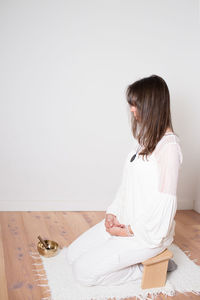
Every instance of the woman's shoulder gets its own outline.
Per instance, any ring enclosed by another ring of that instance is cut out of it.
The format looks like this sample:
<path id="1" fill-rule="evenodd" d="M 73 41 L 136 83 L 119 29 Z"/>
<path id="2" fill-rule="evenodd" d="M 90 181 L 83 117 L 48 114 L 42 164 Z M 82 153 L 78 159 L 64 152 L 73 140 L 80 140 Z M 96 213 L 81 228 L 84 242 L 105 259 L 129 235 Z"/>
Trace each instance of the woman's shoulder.
<path id="1" fill-rule="evenodd" d="M 181 142 L 180 137 L 179 137 L 175 134 L 171 134 L 169 135 L 164 135 L 157 144 L 155 149 L 154 151 L 155 157 L 160 157 L 167 153 L 169 153 L 172 155 L 178 155 L 180 160 L 180 162 L 181 164 L 183 160 L 183 156 L 181 146 Z"/>

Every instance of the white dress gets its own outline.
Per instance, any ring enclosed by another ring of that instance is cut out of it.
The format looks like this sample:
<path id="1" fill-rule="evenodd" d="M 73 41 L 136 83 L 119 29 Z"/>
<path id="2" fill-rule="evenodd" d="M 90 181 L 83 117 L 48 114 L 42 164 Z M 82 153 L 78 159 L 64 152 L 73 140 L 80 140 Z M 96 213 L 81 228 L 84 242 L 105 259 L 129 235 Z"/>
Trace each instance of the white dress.
<path id="1" fill-rule="evenodd" d="M 120 223 L 125 224 L 130 224 L 133 232 L 138 239 L 146 246 L 150 248 L 158 247 L 163 245 L 167 247 L 172 243 L 175 232 L 175 222 L 174 218 L 177 208 L 177 197 L 176 193 L 180 166 L 183 160 L 179 137 L 172 133 L 166 133 L 157 144 L 155 149 L 152 154 L 148 157 L 148 161 L 137 154 L 135 159 L 131 163 L 130 160 L 136 151 L 131 151 L 127 156 L 123 170 L 123 175 L 121 184 L 117 192 L 115 199 L 107 209 L 106 214 L 111 213 L 117 216 Z"/>
<path id="2" fill-rule="evenodd" d="M 130 224 L 135 236 L 129 237 L 115 236 L 106 231 L 104 219 L 84 232 L 68 246 L 66 255 L 69 265 L 71 265 L 75 279 L 82 285 L 90 286 L 93 285 L 119 285 L 129 281 L 134 281 L 142 278 L 143 270 L 142 262 L 147 259 L 155 256 L 162 252 L 172 243 L 174 234 L 175 224 L 174 218 L 177 207 L 177 200 L 176 193 L 179 169 L 183 159 L 178 136 L 167 133 L 158 143 L 155 150 L 147 160 L 137 155 L 134 161 L 130 162 L 131 157 L 135 154 L 135 150 L 131 152 L 127 155 L 123 171 L 122 181 L 114 199 L 106 211 L 106 213 L 111 213 L 117 216 L 119 222 L 127 225 Z"/>

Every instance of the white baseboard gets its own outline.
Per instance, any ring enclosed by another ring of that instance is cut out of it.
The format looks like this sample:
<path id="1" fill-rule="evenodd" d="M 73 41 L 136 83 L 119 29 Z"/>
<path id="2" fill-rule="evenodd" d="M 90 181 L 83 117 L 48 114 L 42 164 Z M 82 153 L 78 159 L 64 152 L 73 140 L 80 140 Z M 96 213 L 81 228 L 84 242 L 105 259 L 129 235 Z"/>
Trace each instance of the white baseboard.
<path id="1" fill-rule="evenodd" d="M 2 201 L 1 199 L 0 204 L 0 211 L 105 211 L 109 204 L 108 203 L 107 207 L 103 201 L 99 203 L 92 203 L 85 201 L 78 202 L 74 201 L 72 202 L 64 200 L 50 201 L 15 201 L 17 200 L 9 201 Z M 194 209 L 193 207 L 193 203 L 187 201 L 179 200 L 177 204 L 177 210 L 187 210 Z"/>
<path id="2" fill-rule="evenodd" d="M 105 205 L 103 207 L 102 203 L 96 204 L 92 204 L 85 201 L 80 202 L 76 202 L 74 201 L 70 203 L 68 200 L 68 202 L 63 200 L 51 201 L 16 201 L 12 200 L 14 201 L 0 201 L 0 211 L 104 211 L 106 210 Z"/>

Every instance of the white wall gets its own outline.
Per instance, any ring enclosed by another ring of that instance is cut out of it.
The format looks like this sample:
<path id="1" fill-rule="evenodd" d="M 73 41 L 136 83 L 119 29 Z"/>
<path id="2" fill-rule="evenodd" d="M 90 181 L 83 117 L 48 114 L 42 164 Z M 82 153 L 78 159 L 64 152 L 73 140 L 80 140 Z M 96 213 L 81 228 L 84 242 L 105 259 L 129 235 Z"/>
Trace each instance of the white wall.
<path id="1" fill-rule="evenodd" d="M 200 46 L 199 37 L 200 29 L 198 0 L 192 0 L 145 0 L 123 0 L 47 1 L 4 1 L 0 1 L 0 94 L 0 137 L 1 141 L 0 154 L 0 210 L 105 210 L 112 201 L 121 179 L 123 163 L 127 154 L 135 144 L 131 134 L 130 123 L 125 97 L 126 87 L 137 79 L 154 74 L 162 76 L 166 81 L 170 89 L 173 126 L 180 137 L 184 159 L 178 187 L 178 209 L 192 209 L 194 200 L 199 201 L 197 195 L 197 179 L 199 172 L 200 135 L 197 127 L 199 123 L 199 72 Z"/>
<path id="2" fill-rule="evenodd" d="M 198 176 L 196 182 L 196 194 L 194 202 L 194 206 L 193 209 L 199 213 L 200 213 L 200 172 L 198 172 Z M 199 166 L 198 167 L 200 170 Z"/>

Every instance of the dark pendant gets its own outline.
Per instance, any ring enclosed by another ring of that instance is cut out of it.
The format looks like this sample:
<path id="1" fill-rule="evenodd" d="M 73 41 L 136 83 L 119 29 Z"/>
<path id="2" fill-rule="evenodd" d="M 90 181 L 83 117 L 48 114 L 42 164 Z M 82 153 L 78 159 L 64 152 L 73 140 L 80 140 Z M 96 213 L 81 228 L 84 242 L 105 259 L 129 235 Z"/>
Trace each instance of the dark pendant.
<path id="1" fill-rule="evenodd" d="M 134 154 L 130 161 L 131 162 L 135 159 L 136 155 L 137 154 Z"/>

